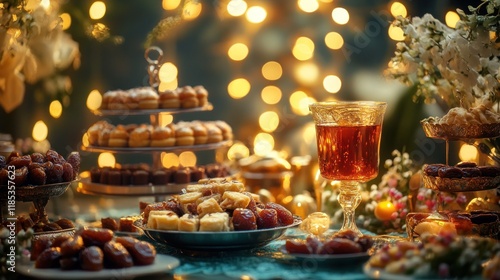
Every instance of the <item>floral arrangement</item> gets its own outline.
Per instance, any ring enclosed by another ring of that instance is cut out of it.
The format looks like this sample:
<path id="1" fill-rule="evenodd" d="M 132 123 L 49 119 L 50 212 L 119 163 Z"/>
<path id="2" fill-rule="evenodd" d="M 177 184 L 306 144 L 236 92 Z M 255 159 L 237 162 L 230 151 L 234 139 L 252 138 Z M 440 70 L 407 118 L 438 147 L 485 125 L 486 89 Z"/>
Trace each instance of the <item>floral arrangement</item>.
<path id="1" fill-rule="evenodd" d="M 6 112 L 10 112 L 23 102 L 25 90 L 25 82 L 32 84 L 52 76 L 56 71 L 65 69 L 71 65 L 79 55 L 78 44 L 66 33 L 62 29 L 59 13 L 60 2 L 56 0 L 0 0 L 0 104 Z"/>
<path id="2" fill-rule="evenodd" d="M 461 10 L 457 10 L 461 18 L 454 28 L 450 28 L 429 14 L 419 17 L 410 18 L 397 17 L 393 24 L 403 29 L 405 36 L 405 40 L 397 44 L 395 54 L 389 63 L 389 67 L 386 71 L 387 76 L 397 79 L 409 85 L 418 87 L 414 100 L 423 99 L 427 104 L 438 100 L 443 102 L 449 107 L 460 107 L 468 108 L 485 99 L 499 100 L 500 79 L 500 49 L 490 35 L 490 31 L 500 32 L 498 28 L 499 22 L 498 1 L 485 0 L 477 7 L 469 7 L 471 14 L 467 14 Z M 481 13 L 486 6 L 486 15 Z"/>

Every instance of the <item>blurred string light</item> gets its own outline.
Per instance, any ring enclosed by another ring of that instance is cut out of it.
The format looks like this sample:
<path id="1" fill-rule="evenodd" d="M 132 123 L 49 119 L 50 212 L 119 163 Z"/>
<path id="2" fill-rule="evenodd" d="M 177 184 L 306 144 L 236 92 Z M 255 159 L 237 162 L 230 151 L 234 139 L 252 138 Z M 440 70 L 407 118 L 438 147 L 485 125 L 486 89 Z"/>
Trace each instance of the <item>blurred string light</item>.
<path id="1" fill-rule="evenodd" d="M 244 60 L 247 56 L 249 52 L 249 50 L 247 46 L 243 43 L 236 43 L 232 45 L 231 46 L 228 50 L 228 57 L 233 60 L 235 61 L 239 61 Z"/>
<path id="2" fill-rule="evenodd" d="M 403 41 L 405 37 L 404 35 L 404 31 L 399 27 L 392 25 L 390 25 L 388 29 L 388 34 L 391 39 L 395 41 Z"/>
<path id="3" fill-rule="evenodd" d="M 36 141 L 42 141 L 46 139 L 48 135 L 48 128 L 46 124 L 41 120 L 38 120 L 33 127 L 32 134 L 32 138 Z"/>
<path id="4" fill-rule="evenodd" d="M 276 86 L 271 85 L 263 88 L 261 92 L 261 97 L 264 103 L 271 105 L 277 104 L 281 99 L 282 97 L 282 92 L 280 88 Z"/>
<path id="5" fill-rule="evenodd" d="M 338 50 L 342 48 L 344 44 L 344 40 L 340 33 L 334 32 L 330 32 L 326 34 L 325 39 L 325 43 L 327 47 L 334 50 Z"/>
<path id="6" fill-rule="evenodd" d="M 96 20 L 102 19 L 105 16 L 106 12 L 106 5 L 104 2 L 100 1 L 97 1 L 93 2 L 89 9 L 89 15 L 91 19 Z"/>
<path id="7" fill-rule="evenodd" d="M 62 13 L 60 16 L 61 20 L 61 25 L 63 30 L 66 30 L 70 28 L 72 21 L 70 14 L 66 13 Z"/>
<path id="8" fill-rule="evenodd" d="M 237 141 L 228 149 L 227 155 L 228 159 L 232 161 L 248 157 L 250 154 L 250 152 L 247 146 L 242 143 Z"/>
<path id="9" fill-rule="evenodd" d="M 173 81 L 177 79 L 178 71 L 177 67 L 172 63 L 170 62 L 166 62 L 161 65 L 158 73 L 158 77 L 162 83 L 163 82 L 168 83 Z"/>
<path id="10" fill-rule="evenodd" d="M 100 153 L 98 157 L 98 166 L 102 168 L 103 167 L 115 167 L 116 163 L 116 159 L 114 155 L 108 152 L 103 152 L 105 153 Z"/>
<path id="11" fill-rule="evenodd" d="M 407 15 L 407 10 L 404 4 L 403 4 L 399 2 L 393 2 L 391 5 L 390 10 L 391 14 L 395 17 L 399 16 L 406 17 Z"/>
<path id="12" fill-rule="evenodd" d="M 181 2 L 181 0 L 162 0 L 162 8 L 165 10 L 174 10 L 178 8 Z"/>
<path id="13" fill-rule="evenodd" d="M 246 12 L 246 19 L 250 22 L 255 24 L 263 22 L 266 18 L 267 16 L 267 12 L 263 7 L 259 6 L 253 6 L 249 8 L 248 8 Z"/>
<path id="14" fill-rule="evenodd" d="M 242 15 L 245 14 L 246 11 L 248 6 L 246 2 L 243 0 L 232 0 L 228 2 L 227 7 L 227 12 L 232 16 L 237 17 Z"/>
<path id="15" fill-rule="evenodd" d="M 319 75 L 320 69 L 319 71 L 318 65 L 312 62 L 304 62 L 306 63 L 301 63 L 297 65 L 294 69 L 294 75 L 296 80 L 303 85 L 313 85 L 317 80 Z"/>
<path id="16" fill-rule="evenodd" d="M 340 91 L 342 85 L 342 81 L 341 80 L 338 76 L 334 75 L 329 75 L 325 77 L 323 81 L 323 86 L 327 92 L 332 93 L 336 93 Z"/>
<path id="17" fill-rule="evenodd" d="M 451 28 L 455 28 L 457 23 L 460 19 L 460 16 L 454 11 L 448 11 L 445 16 L 445 21 L 446 25 L 450 27 Z"/>
<path id="18" fill-rule="evenodd" d="M 272 111 L 269 111 L 262 113 L 259 118 L 259 124 L 261 129 L 266 132 L 272 132 L 276 130 L 280 123 L 279 116 L 276 112 Z"/>
<path id="19" fill-rule="evenodd" d="M 298 115 L 304 116 L 309 114 L 309 104 L 313 102 L 313 101 L 308 95 L 308 94 L 303 91 L 299 90 L 294 92 L 290 95 L 289 102 L 293 112 Z"/>
<path id="20" fill-rule="evenodd" d="M 240 99 L 244 97 L 250 92 L 251 86 L 248 80 L 247 80 L 243 78 L 237 78 L 230 82 L 227 89 L 230 96 L 235 99 Z"/>
<path id="21" fill-rule="evenodd" d="M 178 86 L 178 81 L 179 80 L 175 79 L 169 82 L 165 82 L 161 81 L 158 87 L 158 91 L 173 90 L 177 88 Z"/>
<path id="22" fill-rule="evenodd" d="M 466 144 L 462 144 L 459 151 L 459 156 L 460 160 L 466 162 L 466 161 L 470 161 L 475 162 L 477 159 L 478 155 L 478 151 L 476 147 L 472 145 Z"/>
<path id="23" fill-rule="evenodd" d="M 296 59 L 303 61 L 307 60 L 313 57 L 314 53 L 315 45 L 313 41 L 310 38 L 306 37 L 299 37 L 296 41 L 292 49 L 292 53 Z"/>
<path id="24" fill-rule="evenodd" d="M 297 3 L 298 7 L 303 11 L 307 13 L 312 13 L 319 9 L 319 4 L 317 0 L 298 0 Z"/>
<path id="25" fill-rule="evenodd" d="M 166 168 L 175 167 L 179 166 L 180 161 L 179 160 L 179 156 L 174 153 L 170 153 L 162 152 L 160 156 L 162 165 Z"/>
<path id="26" fill-rule="evenodd" d="M 196 155 L 191 151 L 184 151 L 186 152 L 182 152 L 179 156 L 179 163 L 181 166 L 188 167 L 195 166 L 197 161 Z"/>
<path id="27" fill-rule="evenodd" d="M 94 89 L 89 94 L 87 98 L 86 105 L 89 110 L 96 110 L 101 106 L 102 100 L 102 96 L 98 90 Z"/>
<path id="28" fill-rule="evenodd" d="M 197 1 L 190 1 L 186 2 L 183 8 L 182 14 L 182 18 L 186 20 L 192 20 L 196 19 L 201 13 L 202 11 L 202 3 Z"/>
<path id="29" fill-rule="evenodd" d="M 253 145 L 254 149 L 254 154 L 258 155 L 263 156 L 269 155 L 274 149 L 275 141 L 272 135 L 267 133 L 260 133 L 255 136 Z"/>
<path id="30" fill-rule="evenodd" d="M 52 117 L 57 119 L 58 118 L 62 115 L 63 108 L 61 102 L 57 100 L 55 100 L 51 102 L 49 106 L 49 112 Z"/>
<path id="31" fill-rule="evenodd" d="M 265 79 L 270 80 L 277 80 L 281 77 L 283 72 L 281 64 L 275 61 L 270 61 L 266 63 L 265 63 L 262 68 L 262 74 Z"/>
<path id="32" fill-rule="evenodd" d="M 339 7 L 332 9 L 332 18 L 334 22 L 340 25 L 345 25 L 349 20 L 349 15 L 348 11 L 345 8 Z"/>

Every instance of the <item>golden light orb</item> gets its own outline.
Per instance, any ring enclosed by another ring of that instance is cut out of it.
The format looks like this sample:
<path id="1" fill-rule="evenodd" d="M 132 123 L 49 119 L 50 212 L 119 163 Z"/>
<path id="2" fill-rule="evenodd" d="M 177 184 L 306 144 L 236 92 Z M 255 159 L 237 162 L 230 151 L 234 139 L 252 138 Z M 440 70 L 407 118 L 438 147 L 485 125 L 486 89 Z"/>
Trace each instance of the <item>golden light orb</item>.
<path id="1" fill-rule="evenodd" d="M 32 138 L 36 141 L 42 141 L 46 139 L 48 135 L 48 128 L 46 124 L 41 120 L 40 120 L 35 123 L 35 124 L 32 131 Z"/>
<path id="2" fill-rule="evenodd" d="M 404 35 L 404 31 L 399 27 L 398 27 L 391 25 L 390 25 L 388 30 L 388 34 L 391 39 L 395 41 L 403 41 L 405 37 Z"/>
<path id="3" fill-rule="evenodd" d="M 112 153 L 106 152 L 102 153 L 100 153 L 98 157 L 98 166 L 102 168 L 103 167 L 115 167 L 116 162 L 116 158 L 115 157 Z"/>
<path id="4" fill-rule="evenodd" d="M 344 40 L 340 33 L 334 32 L 330 32 L 326 34 L 325 39 L 325 43 L 327 47 L 331 49 L 336 50 L 341 49 L 344 44 Z"/>
<path id="5" fill-rule="evenodd" d="M 106 13 L 106 5 L 104 2 L 100 1 L 96 1 L 94 2 L 93 2 L 89 9 L 89 15 L 91 19 L 96 20 L 103 18 Z"/>
<path id="6" fill-rule="evenodd" d="M 259 124 L 261 129 L 266 132 L 272 132 L 276 130 L 279 125 L 280 121 L 279 116 L 276 112 L 272 111 L 268 111 L 263 113 L 262 113 L 259 118 Z"/>
<path id="7" fill-rule="evenodd" d="M 273 136 L 267 133 L 258 133 L 254 139 L 254 154 L 261 156 L 265 156 L 270 154 L 274 149 L 275 141 Z"/>
<path id="8" fill-rule="evenodd" d="M 246 18 L 249 22 L 257 24 L 262 22 L 266 19 L 267 15 L 267 11 L 263 7 L 259 6 L 253 6 L 249 8 L 248 8 L 246 12 Z"/>
<path id="9" fill-rule="evenodd" d="M 476 147 L 472 145 L 466 144 L 462 144 L 459 151 L 459 157 L 461 161 L 469 161 L 476 162 L 478 155 L 478 151 Z"/>
<path id="10" fill-rule="evenodd" d="M 179 157 L 174 153 L 170 153 L 162 152 L 160 156 L 161 158 L 161 162 L 164 168 L 176 167 L 179 166 Z"/>
<path id="11" fill-rule="evenodd" d="M 304 85 L 313 85 L 317 80 L 319 76 L 319 72 L 320 72 L 318 67 L 315 63 L 309 62 L 305 62 L 307 63 L 302 63 L 297 65 L 294 69 L 294 76 L 296 80 L 300 83 Z"/>
<path id="12" fill-rule="evenodd" d="M 313 41 L 310 38 L 306 37 L 300 37 L 296 40 L 295 44 L 292 49 L 292 53 L 296 59 L 303 61 L 307 60 L 313 57 L 314 53 L 315 45 Z"/>
<path id="13" fill-rule="evenodd" d="M 230 161 L 238 160 L 244 158 L 248 157 L 250 154 L 250 152 L 247 146 L 240 142 L 236 142 L 230 147 L 227 153 L 227 156 Z"/>
<path id="14" fill-rule="evenodd" d="M 323 86 L 327 92 L 333 93 L 337 93 L 341 89 L 342 83 L 341 79 L 338 76 L 334 75 L 329 75 L 325 77 L 323 81 Z"/>
<path id="15" fill-rule="evenodd" d="M 162 3 L 162 8 L 165 10 L 174 10 L 178 8 L 180 4 L 181 0 L 163 0 Z"/>
<path id="16" fill-rule="evenodd" d="M 170 62 L 166 62 L 160 66 L 160 68 L 158 72 L 158 76 L 160 80 L 160 82 L 164 82 L 168 83 L 173 81 L 177 79 L 178 72 L 178 68 L 172 63 Z"/>
<path id="17" fill-rule="evenodd" d="M 248 80 L 247 80 L 243 78 L 237 78 L 230 82 L 227 88 L 229 94 L 232 98 L 236 99 L 240 99 L 244 97 L 250 92 L 251 86 Z"/>
<path id="18" fill-rule="evenodd" d="M 266 63 L 265 63 L 262 68 L 262 74 L 265 79 L 270 80 L 277 80 L 281 77 L 283 72 L 281 64 L 275 61 L 270 61 Z"/>
<path id="19" fill-rule="evenodd" d="M 58 118 L 61 116 L 63 109 L 61 102 L 57 100 L 55 100 L 51 102 L 49 106 L 49 112 L 52 117 L 57 119 Z"/>
<path id="20" fill-rule="evenodd" d="M 159 126 L 164 127 L 173 122 L 173 115 L 169 114 L 159 114 L 159 120 L 158 122 Z"/>
<path id="21" fill-rule="evenodd" d="M 319 4 L 317 0 L 298 0 L 297 4 L 298 4 L 299 9 L 307 13 L 311 13 L 316 11 L 319 7 Z"/>
<path id="22" fill-rule="evenodd" d="M 191 151 L 184 151 L 186 152 L 182 152 L 179 156 L 179 164 L 185 167 L 189 167 L 194 166 L 196 165 L 197 159 L 196 155 Z"/>
<path id="23" fill-rule="evenodd" d="M 454 11 L 448 11 L 445 16 L 445 21 L 446 25 L 450 27 L 451 28 L 455 28 L 457 23 L 460 19 L 460 16 Z"/>
<path id="24" fill-rule="evenodd" d="M 82 137 L 82 144 L 85 148 L 86 147 L 90 146 L 90 143 L 88 133 L 84 133 Z"/>
<path id="25" fill-rule="evenodd" d="M 298 90 L 294 92 L 290 95 L 289 102 L 293 112 L 298 115 L 300 115 L 304 116 L 308 114 L 309 110 L 308 105 L 309 107 L 310 100 L 309 96 L 303 91 Z"/>
<path id="26" fill-rule="evenodd" d="M 246 11 L 248 6 L 246 2 L 243 0 L 232 0 L 228 2 L 227 6 L 227 10 L 230 15 L 236 17 L 243 15 Z"/>
<path id="27" fill-rule="evenodd" d="M 407 15 L 407 10 L 404 4 L 403 4 L 399 2 L 393 2 L 390 8 L 390 10 L 391 14 L 395 17 L 399 16 L 406 17 Z"/>
<path id="28" fill-rule="evenodd" d="M 201 14 L 202 10 L 202 3 L 197 1 L 187 1 L 183 8 L 182 17 L 182 18 L 186 20 L 193 20 L 195 19 Z"/>
<path id="29" fill-rule="evenodd" d="M 261 92 L 261 97 L 263 101 L 267 104 L 272 105 L 276 104 L 281 100 L 282 96 L 282 92 L 280 88 L 279 87 L 270 85 L 263 88 Z"/>
<path id="30" fill-rule="evenodd" d="M 349 19 L 349 13 L 346 9 L 341 7 L 338 7 L 332 10 L 332 17 L 333 21 L 340 25 L 344 25 L 344 24 L 348 23 Z"/>
<path id="31" fill-rule="evenodd" d="M 71 18 L 70 14 L 66 13 L 63 13 L 60 15 L 62 27 L 63 30 L 66 30 L 70 28 L 72 22 L 72 18 Z"/>
<path id="32" fill-rule="evenodd" d="M 159 86 L 158 87 L 158 91 L 173 90 L 175 90 L 178 86 L 178 81 L 179 80 L 175 79 L 169 82 L 160 82 Z"/>
<path id="33" fill-rule="evenodd" d="M 241 43 L 234 43 L 228 50 L 228 57 L 233 60 L 236 61 L 240 61 L 246 58 L 249 52 L 249 50 L 247 46 L 245 44 Z"/>
<path id="34" fill-rule="evenodd" d="M 95 110 L 99 109 L 102 103 L 102 96 L 98 90 L 97 89 L 93 89 L 89 94 L 86 101 L 86 105 L 89 110 Z"/>

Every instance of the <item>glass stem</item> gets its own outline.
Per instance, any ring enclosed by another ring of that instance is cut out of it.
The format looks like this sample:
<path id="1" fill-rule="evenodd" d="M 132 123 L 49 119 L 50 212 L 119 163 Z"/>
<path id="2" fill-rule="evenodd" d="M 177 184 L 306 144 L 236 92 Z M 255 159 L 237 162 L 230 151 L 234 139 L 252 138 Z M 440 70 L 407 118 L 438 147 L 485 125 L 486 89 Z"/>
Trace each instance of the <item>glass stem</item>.
<path id="1" fill-rule="evenodd" d="M 343 181 L 339 191 L 338 200 L 342 208 L 344 213 L 344 217 L 342 226 L 341 230 L 351 230 L 361 235 L 361 231 L 357 228 L 355 218 L 355 211 L 357 207 L 361 201 L 361 188 L 359 183 L 355 181 Z"/>

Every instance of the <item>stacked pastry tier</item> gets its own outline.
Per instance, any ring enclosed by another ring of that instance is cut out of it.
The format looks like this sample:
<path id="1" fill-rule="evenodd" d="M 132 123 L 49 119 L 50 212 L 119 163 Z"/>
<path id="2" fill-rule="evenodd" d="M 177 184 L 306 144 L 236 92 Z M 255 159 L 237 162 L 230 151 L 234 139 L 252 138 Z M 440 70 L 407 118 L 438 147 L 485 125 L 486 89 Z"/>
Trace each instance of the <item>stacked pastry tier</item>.
<path id="1" fill-rule="evenodd" d="M 140 110 L 163 109 L 176 109 L 181 108 L 186 109 L 191 108 L 202 107 L 208 105 L 208 91 L 202 86 L 197 86 L 193 87 L 189 86 L 181 87 L 174 90 L 167 90 L 157 93 L 152 87 L 143 87 L 126 90 L 115 90 L 106 92 L 103 97 L 100 110 Z"/>
<path id="2" fill-rule="evenodd" d="M 91 126 L 87 131 L 88 141 L 91 147 L 116 148 L 162 148 L 186 146 L 192 147 L 200 145 L 204 145 L 219 144 L 233 139 L 232 129 L 225 121 L 218 121 L 196 121 L 186 122 L 182 121 L 175 124 L 171 124 L 165 127 L 155 127 L 151 125 L 143 124 L 119 125 L 115 126 L 105 121 L 100 121 Z M 89 147 L 83 147 L 83 149 L 88 149 Z"/>
<path id="3" fill-rule="evenodd" d="M 224 165 L 215 163 L 201 166 L 164 168 L 152 170 L 149 166 L 144 164 L 134 165 L 124 165 L 120 168 L 92 168 L 90 172 L 91 183 L 115 185 L 144 185 L 151 184 L 155 185 L 178 184 L 187 184 L 191 182 L 196 182 L 201 179 L 206 178 L 226 177 L 230 175 L 228 168 Z"/>

